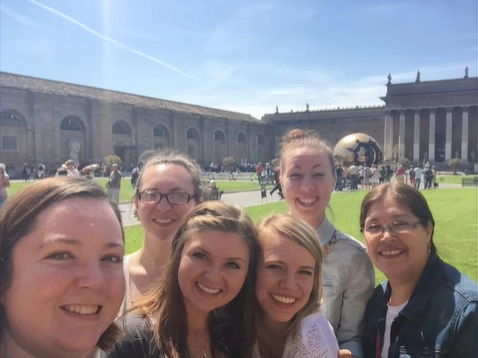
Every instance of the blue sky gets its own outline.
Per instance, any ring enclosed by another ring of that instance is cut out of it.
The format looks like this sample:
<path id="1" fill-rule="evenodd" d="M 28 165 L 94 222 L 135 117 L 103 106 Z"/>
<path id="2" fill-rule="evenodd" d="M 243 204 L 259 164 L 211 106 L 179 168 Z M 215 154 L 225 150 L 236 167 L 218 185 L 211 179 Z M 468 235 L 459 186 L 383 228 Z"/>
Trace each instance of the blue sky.
<path id="1" fill-rule="evenodd" d="M 392 82 L 413 82 L 419 69 L 422 81 L 463 77 L 465 65 L 469 67 L 470 76 L 477 75 L 477 0 L 413 0 L 405 2 L 358 0 L 273 0 L 268 1 L 232 0 L 0 0 L 0 70 L 4 71 L 115 90 L 183 102 L 248 113 L 260 118 L 263 114 L 274 112 L 276 104 L 280 111 L 304 110 L 307 102 L 312 109 L 362 105 L 381 104 L 379 97 L 385 95 L 388 72 L 392 75 Z"/>

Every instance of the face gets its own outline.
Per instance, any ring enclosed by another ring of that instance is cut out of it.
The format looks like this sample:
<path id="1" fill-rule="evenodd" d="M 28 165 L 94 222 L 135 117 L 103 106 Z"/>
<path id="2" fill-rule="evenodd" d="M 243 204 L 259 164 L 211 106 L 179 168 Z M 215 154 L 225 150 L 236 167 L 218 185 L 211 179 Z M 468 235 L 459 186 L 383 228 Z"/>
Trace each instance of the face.
<path id="1" fill-rule="evenodd" d="M 326 152 L 308 148 L 300 148 L 285 154 L 282 165 L 281 181 L 284 196 L 290 208 L 290 213 L 295 216 L 304 220 L 316 228 L 321 223 L 325 215 L 325 210 L 328 204 L 332 192 L 335 186 L 335 170 L 331 167 L 328 156 Z"/>
<path id="2" fill-rule="evenodd" d="M 274 322 L 278 322 L 283 323 L 288 322 L 305 306 L 308 301 L 312 291 L 314 282 L 314 272 L 316 261 L 307 249 L 299 245 L 288 237 L 273 230 L 268 230 L 260 235 L 261 246 L 263 251 L 263 258 L 259 265 L 256 289 L 256 296 L 267 317 Z"/>
<path id="3" fill-rule="evenodd" d="M 69 171 L 73 171 L 75 169 L 75 165 L 71 163 L 72 164 L 68 164 L 67 167 L 67 168 Z"/>
<path id="4" fill-rule="evenodd" d="M 1 301 L 5 309 L 9 329 L 4 332 L 7 349 L 14 356 L 26 356 L 26 351 L 33 356 L 65 357 L 92 349 L 97 343 L 100 336 L 114 320 L 122 302 L 125 289 L 125 282 L 122 265 L 124 246 L 119 223 L 113 211 L 107 202 L 93 199 L 73 198 L 58 202 L 39 215 L 33 231 L 18 242 L 12 252 L 12 262 L 13 270 L 11 284 Z"/>
<path id="5" fill-rule="evenodd" d="M 159 203 L 142 203 L 136 196 L 134 201 L 138 216 L 146 233 L 146 239 L 150 238 L 156 240 L 171 240 L 179 229 L 188 214 L 193 210 L 196 205 L 196 201 L 192 198 L 187 204 L 177 205 L 172 205 L 163 197 Z M 142 174 L 140 192 L 147 190 L 156 191 L 165 194 L 173 192 L 182 192 L 194 195 L 194 189 L 191 176 L 185 168 L 179 165 L 159 165 L 147 168 Z"/>
<path id="6" fill-rule="evenodd" d="M 249 262 L 249 250 L 242 238 L 234 234 L 217 231 L 206 230 L 193 233 L 183 248 L 178 274 L 178 280 L 188 314 L 201 313 L 208 313 L 215 309 L 225 305 L 235 298 L 240 291 L 247 275 Z"/>
<path id="7" fill-rule="evenodd" d="M 422 270 L 428 258 L 428 246 L 430 241 L 432 230 L 431 222 L 426 228 L 420 225 L 404 233 L 391 233 L 388 228 L 381 235 L 380 233 L 373 235 L 367 232 L 367 228 L 373 227 L 373 225 L 389 225 L 396 223 L 415 224 L 420 220 L 415 216 L 406 208 L 400 205 L 392 199 L 385 199 L 371 205 L 367 213 L 364 231 L 364 237 L 369 257 L 375 266 L 386 275 L 389 280 L 398 280 L 403 281 L 417 276 Z"/>

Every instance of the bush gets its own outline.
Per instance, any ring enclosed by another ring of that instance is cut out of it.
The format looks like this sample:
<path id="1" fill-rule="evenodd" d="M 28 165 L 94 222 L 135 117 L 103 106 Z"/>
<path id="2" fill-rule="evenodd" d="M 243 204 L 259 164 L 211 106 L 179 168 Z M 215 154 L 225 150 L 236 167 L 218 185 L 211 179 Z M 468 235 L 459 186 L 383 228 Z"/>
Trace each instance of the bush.
<path id="1" fill-rule="evenodd" d="M 402 166 L 405 170 L 410 168 L 410 164 L 411 164 L 409 159 L 407 158 L 402 158 L 399 160 L 399 164 L 402 165 Z"/>
<path id="2" fill-rule="evenodd" d="M 112 164 L 117 164 L 119 167 L 122 163 L 122 162 L 121 158 L 116 155 L 109 155 L 104 158 L 104 163 L 107 167 L 108 169 L 110 168 Z"/>
<path id="3" fill-rule="evenodd" d="M 235 158 L 231 156 L 229 157 L 227 157 L 223 158 L 223 164 L 226 170 L 230 170 L 231 169 L 235 166 Z"/>
<path id="4" fill-rule="evenodd" d="M 452 158 L 454 159 L 450 159 L 448 163 L 449 166 L 452 170 L 454 175 L 456 175 L 459 168 L 460 168 L 461 164 L 461 159 L 457 158 Z"/>

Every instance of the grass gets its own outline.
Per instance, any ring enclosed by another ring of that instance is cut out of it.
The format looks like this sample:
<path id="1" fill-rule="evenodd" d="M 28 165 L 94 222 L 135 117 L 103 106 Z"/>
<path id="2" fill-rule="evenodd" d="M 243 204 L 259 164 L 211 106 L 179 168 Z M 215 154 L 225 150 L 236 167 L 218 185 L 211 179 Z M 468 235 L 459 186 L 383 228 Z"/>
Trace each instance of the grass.
<path id="1" fill-rule="evenodd" d="M 251 190 L 259 190 L 260 186 L 258 182 L 249 182 L 245 181 L 243 182 L 235 181 L 237 182 L 223 181 L 216 181 L 216 184 L 219 189 L 228 192 Z M 119 198 L 120 202 L 131 202 L 134 192 L 130 182 L 130 178 L 123 178 L 121 183 L 120 196 Z M 12 195 L 28 185 L 33 182 L 24 182 L 14 181 L 13 183 L 12 181 L 8 190 L 9 195 Z M 99 185 L 105 188 L 106 183 L 108 180 L 108 178 L 95 178 Z M 267 186 L 267 188 L 272 188 L 272 186 Z"/>
<path id="2" fill-rule="evenodd" d="M 463 177 L 464 178 L 474 178 L 478 175 L 441 175 L 443 176 L 438 176 L 439 180 L 441 178 L 443 178 L 443 182 L 448 183 L 459 184 L 461 185 Z"/>
<path id="3" fill-rule="evenodd" d="M 443 260 L 454 266 L 476 282 L 478 278 L 477 235 L 477 198 L 478 192 L 472 189 L 448 189 L 444 190 L 436 190 L 422 191 L 428 202 L 433 214 L 436 223 L 435 228 L 434 241 L 437 247 L 438 253 Z M 330 208 L 327 216 L 336 227 L 363 242 L 358 223 L 361 202 L 366 193 L 364 190 L 359 192 L 343 193 L 333 195 L 330 204 Z M 274 212 L 287 212 L 287 205 L 283 202 L 244 208 L 254 222 Z M 143 232 L 140 226 L 125 228 L 127 242 L 126 253 L 135 252 L 141 245 L 143 237 Z M 376 283 L 386 279 L 381 272 L 376 269 Z"/>

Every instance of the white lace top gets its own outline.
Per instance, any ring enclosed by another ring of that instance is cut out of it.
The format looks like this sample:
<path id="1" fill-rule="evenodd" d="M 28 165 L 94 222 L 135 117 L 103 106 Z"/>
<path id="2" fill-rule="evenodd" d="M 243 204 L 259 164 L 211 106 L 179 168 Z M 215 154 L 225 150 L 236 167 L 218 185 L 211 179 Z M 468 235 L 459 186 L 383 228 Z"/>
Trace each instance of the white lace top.
<path id="1" fill-rule="evenodd" d="M 289 336 L 285 346 L 282 358 L 337 358 L 339 347 L 332 327 L 322 312 L 316 312 L 304 318 L 301 323 L 298 333 L 294 337 Z M 253 353 L 253 358 L 261 358 L 257 343 Z"/>

